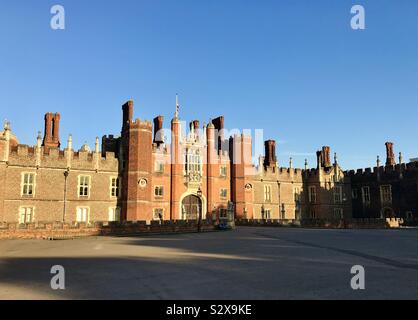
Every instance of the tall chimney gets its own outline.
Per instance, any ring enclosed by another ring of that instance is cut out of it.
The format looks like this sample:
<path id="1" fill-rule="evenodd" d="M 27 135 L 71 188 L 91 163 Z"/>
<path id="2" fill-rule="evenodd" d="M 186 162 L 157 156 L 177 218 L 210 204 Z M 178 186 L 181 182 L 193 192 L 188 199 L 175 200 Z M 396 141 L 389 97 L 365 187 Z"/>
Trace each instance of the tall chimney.
<path id="1" fill-rule="evenodd" d="M 55 144 L 59 147 L 60 145 L 59 133 L 60 115 L 59 113 L 55 113 L 53 117 L 53 140 Z"/>
<path id="2" fill-rule="evenodd" d="M 323 162 L 323 153 L 322 151 L 318 151 L 316 152 L 317 160 L 317 167 L 319 170 L 322 166 Z"/>
<path id="3" fill-rule="evenodd" d="M 59 130 L 60 114 L 58 113 L 52 114 L 54 113 L 46 113 L 45 116 L 45 125 L 44 136 L 42 145 L 43 147 L 44 145 L 45 149 L 53 148 L 59 148 L 60 146 L 59 135 Z"/>
<path id="4" fill-rule="evenodd" d="M 50 112 L 46 113 L 44 118 L 45 122 L 44 131 L 44 136 L 42 145 L 45 146 L 48 142 L 52 140 L 52 113 L 48 113 Z"/>
<path id="5" fill-rule="evenodd" d="M 328 146 L 323 146 L 322 149 L 321 157 L 322 163 L 322 167 L 327 168 L 331 167 L 330 151 L 330 147 Z"/>
<path id="6" fill-rule="evenodd" d="M 133 110 L 134 104 L 133 100 L 128 100 L 122 107 L 123 115 L 123 119 L 122 130 L 123 132 L 127 128 L 129 123 L 133 120 Z"/>
<path id="7" fill-rule="evenodd" d="M 276 165 L 277 160 L 276 157 L 276 152 L 275 150 L 276 146 L 276 142 L 273 140 L 269 140 L 265 141 L 265 151 L 264 166 L 267 167 L 275 167 Z"/>
<path id="8" fill-rule="evenodd" d="M 393 147 L 394 144 L 391 142 L 387 142 L 385 143 L 386 149 L 387 158 L 386 162 L 386 166 L 394 166 L 396 163 L 394 154 Z"/>
<path id="9" fill-rule="evenodd" d="M 164 117 L 162 116 L 158 116 L 153 119 L 154 124 L 154 137 L 153 142 L 159 145 L 163 143 L 164 143 L 164 138 L 163 125 Z"/>
<path id="10" fill-rule="evenodd" d="M 222 116 L 220 116 L 212 120 L 212 122 L 215 128 L 215 139 L 216 137 L 217 148 L 218 152 L 222 150 L 222 145 L 224 141 L 224 117 Z"/>

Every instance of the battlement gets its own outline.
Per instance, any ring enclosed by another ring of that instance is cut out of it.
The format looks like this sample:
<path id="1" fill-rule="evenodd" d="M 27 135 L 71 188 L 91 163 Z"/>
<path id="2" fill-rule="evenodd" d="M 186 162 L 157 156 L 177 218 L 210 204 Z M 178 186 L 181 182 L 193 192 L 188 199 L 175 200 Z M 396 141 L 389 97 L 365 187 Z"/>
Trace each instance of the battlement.
<path id="1" fill-rule="evenodd" d="M 31 156 L 35 155 L 35 148 L 27 145 L 18 144 L 20 145 L 10 147 L 10 155 L 27 156 Z"/>
<path id="2" fill-rule="evenodd" d="M 120 139 L 120 136 L 115 136 L 112 134 L 108 134 L 110 135 L 104 135 L 103 134 L 102 139 L 105 139 L 109 141 L 115 141 Z"/>
<path id="3" fill-rule="evenodd" d="M 66 162 L 70 156 L 72 160 L 79 160 L 93 161 L 94 159 L 95 152 L 87 151 L 78 151 L 70 150 L 66 149 L 62 150 L 58 148 L 47 148 L 41 147 L 39 155 L 41 163 L 44 161 L 49 161 L 53 160 Z M 15 162 L 19 162 L 23 159 L 30 162 L 30 160 L 36 160 L 38 156 L 37 153 L 37 148 L 38 147 L 20 144 L 19 145 L 10 147 L 9 162 L 13 163 Z M 100 157 L 102 161 L 111 160 L 113 161 L 116 157 L 114 152 L 106 152 L 102 155 Z"/>
<path id="4" fill-rule="evenodd" d="M 300 169 L 301 168 L 277 167 L 267 167 L 263 165 L 259 166 L 254 166 L 257 172 L 261 173 L 264 175 L 278 174 L 280 176 L 292 176 L 290 175 L 297 176 L 301 176 L 304 170 Z M 260 172 L 260 168 L 262 171 Z"/>
<path id="5" fill-rule="evenodd" d="M 299 168 L 281 167 L 277 169 L 279 170 L 278 171 L 279 175 L 293 175 L 295 176 L 302 175 L 303 171 L 303 170 Z M 269 170 L 271 170 L 270 168 Z"/>
<path id="6" fill-rule="evenodd" d="M 102 157 L 106 157 L 106 152 L 110 152 L 114 153 L 115 157 L 119 158 L 120 144 L 121 140 L 120 136 L 116 137 L 113 135 L 106 135 L 102 136 Z"/>
<path id="7" fill-rule="evenodd" d="M 295 175 L 301 175 L 303 173 L 303 169 L 297 168 L 290 168 L 284 167 L 279 169 L 281 173 L 283 168 L 283 172 L 292 173 Z"/>
<path id="8" fill-rule="evenodd" d="M 401 173 L 406 174 L 410 172 L 418 172 L 418 163 L 414 162 L 398 164 L 391 166 L 382 166 L 378 167 L 361 169 L 345 171 L 346 175 L 352 178 L 357 178 L 371 176 L 376 176 L 379 174 L 381 178 L 386 175 L 401 174 Z"/>
<path id="9" fill-rule="evenodd" d="M 406 165 L 406 169 L 409 170 L 418 170 L 418 162 L 414 161 L 414 162 L 407 163 Z"/>
<path id="10" fill-rule="evenodd" d="M 309 177 L 314 177 L 318 176 L 318 169 L 314 168 L 309 168 L 311 169 L 303 170 L 301 171 Z"/>
<path id="11" fill-rule="evenodd" d="M 80 160 L 93 161 L 93 155 L 94 153 L 90 151 L 74 151 L 73 154 L 73 159 L 75 160 L 79 159 Z"/>
<path id="12" fill-rule="evenodd" d="M 147 120 L 142 121 L 142 120 L 138 118 L 136 119 L 130 123 L 130 129 L 137 129 L 150 130 L 152 133 L 152 122 Z"/>

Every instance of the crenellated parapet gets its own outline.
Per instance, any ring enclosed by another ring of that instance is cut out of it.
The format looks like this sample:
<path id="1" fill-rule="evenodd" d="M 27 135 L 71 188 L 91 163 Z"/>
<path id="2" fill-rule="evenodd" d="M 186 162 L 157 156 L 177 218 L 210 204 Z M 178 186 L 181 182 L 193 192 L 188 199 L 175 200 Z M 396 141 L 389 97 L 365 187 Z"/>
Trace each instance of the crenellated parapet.
<path id="1" fill-rule="evenodd" d="M 411 162 L 406 164 L 405 169 L 407 171 L 418 172 L 418 162 Z"/>
<path id="2" fill-rule="evenodd" d="M 303 170 L 304 175 L 308 177 L 313 177 L 311 178 L 319 177 L 319 173 L 320 175 L 319 169 L 315 168 L 308 168 L 310 169 Z"/>
<path id="3" fill-rule="evenodd" d="M 113 135 L 106 135 L 102 136 L 102 148 L 101 152 L 103 157 L 106 157 L 106 152 L 110 152 L 114 153 L 115 157 L 119 158 L 120 149 L 121 145 L 121 137 L 116 137 Z"/>
<path id="4" fill-rule="evenodd" d="M 375 179 L 379 178 L 383 180 L 386 178 L 396 178 L 401 175 L 406 176 L 413 174 L 418 174 L 418 162 L 411 162 L 409 163 L 398 164 L 391 166 L 384 166 L 369 168 L 361 168 L 361 169 L 345 171 L 345 174 L 352 179 Z"/>
<path id="5" fill-rule="evenodd" d="M 132 130 L 148 130 L 152 132 L 152 122 L 147 120 L 142 120 L 138 118 L 129 124 L 129 129 Z"/>
<path id="6" fill-rule="evenodd" d="M 118 161 L 113 152 L 106 152 L 103 157 L 103 154 L 89 151 L 75 151 L 71 149 L 62 149 L 50 147 L 46 149 L 43 147 L 32 146 L 20 144 L 12 147 L 11 146 L 8 160 L 8 164 L 12 166 L 32 167 L 41 168 L 65 168 L 72 167 L 80 169 L 96 169 L 105 168 L 110 169 L 117 168 Z"/>
<path id="7" fill-rule="evenodd" d="M 298 168 L 280 167 L 278 172 L 280 173 L 278 174 L 289 174 L 298 175 L 302 175 L 304 170 L 299 168 Z"/>
<path id="8" fill-rule="evenodd" d="M 400 217 L 409 219 L 418 215 L 418 209 L 416 199 L 418 199 L 418 192 L 416 187 L 418 180 L 418 163 L 414 162 L 404 163 L 402 153 L 399 153 L 398 163 L 395 162 L 393 143 L 389 142 L 385 143 L 387 159 L 384 166 L 381 165 L 381 161 L 378 155 L 375 167 L 362 169 L 352 170 L 345 172 L 350 179 L 351 185 L 355 195 L 352 200 L 353 206 L 353 215 L 356 217 L 364 217 L 383 218 Z"/>

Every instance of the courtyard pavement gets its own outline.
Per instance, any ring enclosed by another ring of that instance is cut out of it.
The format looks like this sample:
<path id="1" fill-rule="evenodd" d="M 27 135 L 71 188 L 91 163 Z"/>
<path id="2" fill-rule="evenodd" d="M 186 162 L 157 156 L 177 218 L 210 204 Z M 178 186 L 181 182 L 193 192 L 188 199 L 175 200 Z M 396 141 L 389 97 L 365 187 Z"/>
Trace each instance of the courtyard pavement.
<path id="1" fill-rule="evenodd" d="M 333 230 L 239 227 L 236 231 L 193 234 L 160 235 L 122 238 L 112 237 L 103 237 L 56 241 L 36 240 L 0 240 L 0 299 L 252 299 L 418 299 L 418 230 Z M 352 265 L 362 265 L 365 269 L 365 290 L 353 290 L 349 283 L 353 276 L 350 272 Z M 62 265 L 65 270 L 65 290 L 51 290 L 50 281 L 53 276 L 50 272 L 53 265 Z"/>

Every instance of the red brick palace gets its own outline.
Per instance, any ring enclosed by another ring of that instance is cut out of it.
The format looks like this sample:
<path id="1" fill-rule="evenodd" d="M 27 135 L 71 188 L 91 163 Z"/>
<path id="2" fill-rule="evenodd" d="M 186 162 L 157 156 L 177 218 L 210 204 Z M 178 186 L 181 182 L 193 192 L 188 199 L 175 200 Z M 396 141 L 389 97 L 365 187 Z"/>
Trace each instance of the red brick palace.
<path id="1" fill-rule="evenodd" d="M 122 127 L 120 136 L 103 136 L 101 143 L 97 137 L 94 150 L 85 145 L 74 151 L 71 135 L 67 140 L 66 146 L 62 148 L 59 134 L 60 114 L 46 113 L 44 135 L 38 134 L 36 146 L 20 145 L 17 136 L 12 133 L 10 124 L 6 123 L 0 135 L 0 221 L 24 223 L 42 221 L 84 222 L 126 220 L 169 220 L 196 219 L 200 214 L 203 219 L 217 219 L 226 214 L 227 208 L 233 208 L 236 218 L 298 220 L 306 218 L 352 218 L 352 201 L 359 207 L 357 189 L 354 195 L 351 185 L 352 172 L 348 173 L 341 169 L 336 154 L 331 161 L 330 147 L 323 147 L 317 154 L 316 168 L 309 168 L 306 161 L 304 169 L 294 168 L 291 159 L 286 167 L 279 166 L 274 139 L 265 141 L 265 154 L 259 160 L 258 165 L 253 164 L 251 136 L 243 134 L 226 136 L 224 128 L 224 118 L 220 116 L 203 125 L 197 120 L 191 121 L 188 127 L 180 120 L 177 101 L 176 111 L 168 129 L 164 130 L 163 116 L 157 116 L 152 122 L 134 119 L 134 103 L 130 100 L 122 106 Z M 412 215 L 417 214 L 414 202 L 406 210 L 388 210 L 389 203 L 385 203 L 385 211 L 402 215 L 404 211 Z M 403 176 L 411 175 L 415 167 L 411 164 L 404 167 Z M 363 174 L 362 183 L 369 183 Z M 382 169 L 380 177 L 389 171 Z M 385 201 L 393 196 L 386 194 Z M 378 181 L 372 186 L 379 188 Z"/>

